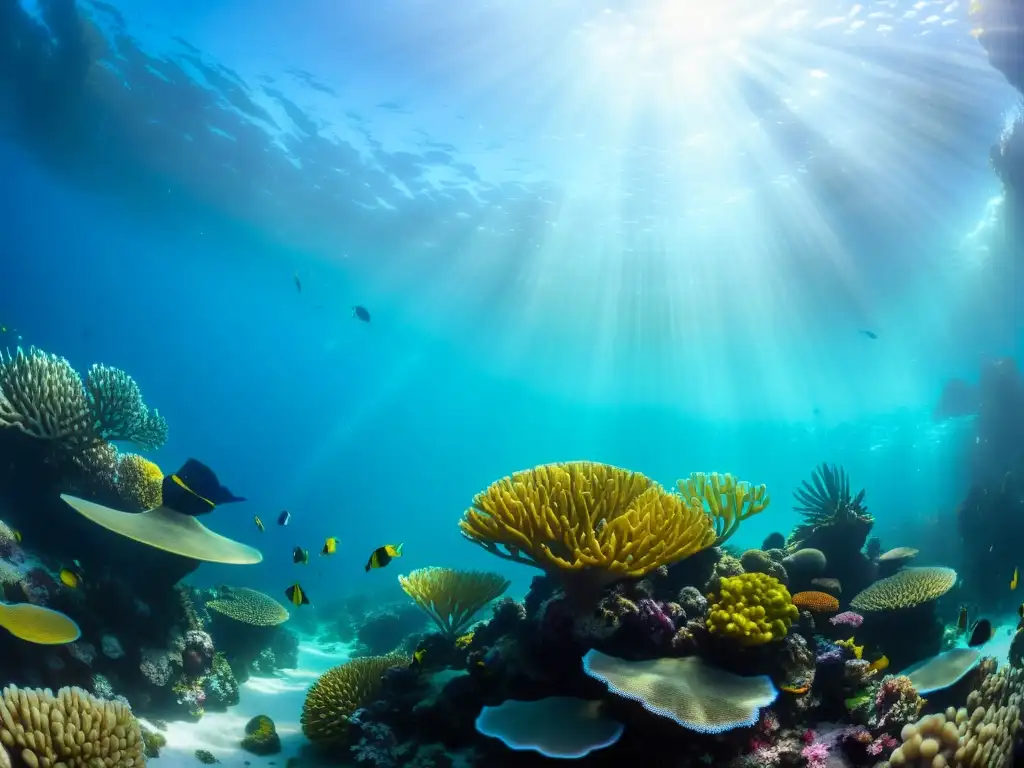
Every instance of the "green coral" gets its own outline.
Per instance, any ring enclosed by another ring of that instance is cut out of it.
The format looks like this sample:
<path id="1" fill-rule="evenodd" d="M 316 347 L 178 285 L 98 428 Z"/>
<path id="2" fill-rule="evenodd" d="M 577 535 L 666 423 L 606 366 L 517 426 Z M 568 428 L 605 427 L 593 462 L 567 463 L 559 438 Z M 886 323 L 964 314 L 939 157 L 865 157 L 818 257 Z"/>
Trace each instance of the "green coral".
<path id="1" fill-rule="evenodd" d="M 275 754 L 281 751 L 281 742 L 274 723 L 272 719 L 265 715 L 258 715 L 250 720 L 245 727 L 246 736 L 241 740 L 241 748 L 253 754 L 262 756 Z"/>
<path id="2" fill-rule="evenodd" d="M 165 736 L 158 732 L 150 730 L 143 726 L 141 727 L 145 756 L 148 758 L 155 758 L 159 757 L 161 748 L 166 745 L 167 741 Z"/>
<path id="3" fill-rule="evenodd" d="M 721 578 L 719 592 L 711 595 L 709 600 L 712 604 L 707 620 L 707 628 L 710 633 L 731 639 L 748 646 L 759 645 L 784 638 L 799 613 L 788 590 L 776 578 L 760 573 L 746 573 L 737 576 Z"/>

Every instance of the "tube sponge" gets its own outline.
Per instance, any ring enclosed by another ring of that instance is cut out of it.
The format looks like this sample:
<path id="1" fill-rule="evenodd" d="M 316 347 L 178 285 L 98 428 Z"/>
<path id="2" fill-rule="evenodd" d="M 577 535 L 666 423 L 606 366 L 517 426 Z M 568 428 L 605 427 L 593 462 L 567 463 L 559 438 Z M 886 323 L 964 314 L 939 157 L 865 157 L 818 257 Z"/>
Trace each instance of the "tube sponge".
<path id="1" fill-rule="evenodd" d="M 69 768 L 132 768 L 145 766 L 144 745 L 139 724 L 128 707 L 120 701 L 99 699 L 76 687 L 59 689 L 55 695 L 48 690 L 26 689 L 8 686 L 0 694 L 0 741 L 17 768 L 47 768 L 54 765 Z"/>
<path id="2" fill-rule="evenodd" d="M 464 536 L 496 556 L 537 567 L 561 579 L 566 586 L 575 579 L 590 587 L 599 587 L 625 577 L 641 577 L 662 565 L 670 565 L 712 545 L 716 535 L 711 519 L 700 504 L 676 494 L 670 494 L 642 474 L 598 463 L 580 461 L 541 466 L 501 479 L 476 496 L 459 525 Z"/>
<path id="3" fill-rule="evenodd" d="M 786 588 L 777 579 L 762 573 L 746 573 L 737 576 L 721 578 L 719 592 L 710 596 L 712 606 L 706 623 L 709 632 L 733 639 L 744 645 L 759 645 L 784 638 L 799 612 Z"/>
<path id="4" fill-rule="evenodd" d="M 475 721 L 477 731 L 486 736 L 499 739 L 511 750 L 534 750 L 547 758 L 577 759 L 616 743 L 625 729 L 622 724 L 604 717 L 599 712 L 600 702 L 571 697 L 557 696 L 533 701 L 508 700 L 496 706 L 485 706 Z"/>
<path id="5" fill-rule="evenodd" d="M 470 623 L 474 615 L 490 602 L 505 592 L 511 582 L 498 574 L 473 571 L 462 571 L 438 567 L 430 567 L 412 571 L 408 576 L 399 575 L 398 579 L 402 588 L 434 622 L 444 636 L 450 640 L 457 638 Z"/>

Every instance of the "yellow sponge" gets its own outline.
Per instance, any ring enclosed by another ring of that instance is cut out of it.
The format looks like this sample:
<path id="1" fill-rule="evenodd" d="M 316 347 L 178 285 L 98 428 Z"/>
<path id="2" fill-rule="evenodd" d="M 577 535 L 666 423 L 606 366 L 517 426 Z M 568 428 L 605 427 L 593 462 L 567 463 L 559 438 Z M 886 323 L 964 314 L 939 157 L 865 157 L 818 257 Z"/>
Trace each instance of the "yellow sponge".
<path id="1" fill-rule="evenodd" d="M 799 612 L 785 586 L 775 578 L 762 573 L 746 573 L 737 576 L 721 578 L 719 591 L 710 596 L 711 608 L 706 624 L 709 632 L 729 638 L 744 645 L 759 645 L 784 638 Z"/>

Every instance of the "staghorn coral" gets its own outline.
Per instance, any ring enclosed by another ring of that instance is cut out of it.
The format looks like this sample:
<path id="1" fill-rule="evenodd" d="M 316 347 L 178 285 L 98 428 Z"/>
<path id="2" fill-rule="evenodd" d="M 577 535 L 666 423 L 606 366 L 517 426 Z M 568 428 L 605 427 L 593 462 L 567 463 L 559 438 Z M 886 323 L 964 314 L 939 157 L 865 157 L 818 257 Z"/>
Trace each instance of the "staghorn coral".
<path id="1" fill-rule="evenodd" d="M 162 488 L 163 474 L 159 466 L 137 454 L 127 453 L 118 455 L 115 480 L 118 493 L 132 508 L 139 510 L 150 510 L 162 505 Z"/>
<path id="2" fill-rule="evenodd" d="M 781 639 L 787 635 L 790 625 L 800 615 L 787 590 L 778 580 L 764 574 L 752 573 L 722 579 L 718 593 L 710 596 L 712 604 L 707 620 L 708 632 L 734 640 L 743 645 L 758 645 Z"/>
<path id="3" fill-rule="evenodd" d="M 430 567 L 413 571 L 407 576 L 399 575 L 398 579 L 402 588 L 431 619 L 446 638 L 452 640 L 461 635 L 477 613 L 493 600 L 501 596 L 511 583 L 499 574 L 475 571 L 462 571 L 446 568 Z"/>
<path id="4" fill-rule="evenodd" d="M 712 521 L 701 505 L 669 493 L 642 474 L 590 461 L 543 465 L 499 480 L 477 496 L 459 524 L 464 537 L 495 555 L 539 568 L 561 580 L 566 589 L 589 598 L 604 585 L 625 577 L 641 577 L 662 566 L 677 562 L 713 544 L 716 534 Z"/>
<path id="5" fill-rule="evenodd" d="M 792 597 L 793 602 L 798 608 L 820 613 L 829 613 L 838 611 L 839 607 L 839 601 L 834 597 L 828 593 L 815 591 L 805 591 L 794 594 Z"/>
<path id="6" fill-rule="evenodd" d="M 333 668 L 320 676 L 307 693 L 301 716 L 302 731 L 310 741 L 320 746 L 328 746 L 344 742 L 347 735 L 349 718 L 360 708 L 373 700 L 380 690 L 385 672 L 393 668 L 408 665 L 410 659 L 398 654 L 357 658 Z"/>
<path id="7" fill-rule="evenodd" d="M 708 473 L 692 473 L 688 479 L 676 481 L 679 491 L 687 500 L 699 502 L 714 521 L 716 537 L 714 544 L 718 547 L 734 535 L 743 521 L 763 511 L 771 502 L 765 485 L 754 486 L 747 482 L 737 482 L 731 474 Z"/>
<path id="8" fill-rule="evenodd" d="M 168 431 L 167 421 L 155 409 L 151 411 L 145 404 L 139 386 L 131 376 L 119 369 L 95 363 L 90 369 L 86 378 L 85 387 L 96 433 L 100 439 L 111 442 L 120 441 L 132 442 L 144 450 L 156 450 L 166 442 Z"/>
<path id="9" fill-rule="evenodd" d="M 887 578 L 875 582 L 851 599 L 850 607 L 860 612 L 890 611 L 914 607 L 935 600 L 947 593 L 956 584 L 957 574 L 953 569 L 942 567 L 916 567 L 905 569 Z"/>
<path id="10" fill-rule="evenodd" d="M 61 688 L 55 694 L 48 690 L 26 689 L 8 685 L 0 694 L 0 741 L 10 754 L 14 768 L 131 768 L 145 765 L 144 745 L 139 725 L 129 708 L 121 701 L 99 699 L 79 688 Z"/>
<path id="11" fill-rule="evenodd" d="M 253 589 L 232 587 L 225 596 L 205 603 L 207 608 L 242 623 L 254 626 L 275 626 L 288 620 L 289 616 L 288 611 L 279 603 L 268 595 Z"/>

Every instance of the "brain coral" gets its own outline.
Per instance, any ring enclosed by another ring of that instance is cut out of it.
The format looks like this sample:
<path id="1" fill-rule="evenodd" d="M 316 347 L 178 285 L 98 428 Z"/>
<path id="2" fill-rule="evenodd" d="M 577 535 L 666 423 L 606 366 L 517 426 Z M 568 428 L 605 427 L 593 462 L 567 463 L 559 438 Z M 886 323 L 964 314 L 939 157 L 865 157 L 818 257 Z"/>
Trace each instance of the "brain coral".
<path id="1" fill-rule="evenodd" d="M 777 579 L 761 573 L 747 573 L 721 579 L 719 591 L 711 596 L 712 605 L 707 621 L 708 632 L 733 639 L 744 645 L 757 645 L 785 638 L 791 623 L 800 615 L 788 591 Z"/>
<path id="2" fill-rule="evenodd" d="M 25 689 L 9 686 L 0 693 L 0 742 L 7 751 L 14 768 L 131 768 L 145 765 L 143 741 L 139 725 L 129 708 L 119 701 L 98 699 L 80 688 L 61 688 L 55 695 L 47 690 Z"/>
<path id="3" fill-rule="evenodd" d="M 838 611 L 839 607 L 839 601 L 831 595 L 824 592 L 816 591 L 804 591 L 793 595 L 792 601 L 798 608 L 816 612 L 828 613 Z"/>
<path id="4" fill-rule="evenodd" d="M 409 660 L 406 656 L 393 655 L 361 657 L 331 669 L 322 675 L 312 686 L 306 696 L 301 717 L 302 730 L 309 740 L 319 745 L 329 745 L 343 742 L 347 735 L 349 717 L 358 709 L 374 699 L 381 687 L 384 673 L 395 667 L 408 665 Z"/>
<path id="5" fill-rule="evenodd" d="M 240 622 L 255 626 L 275 626 L 289 619 L 289 612 L 277 601 L 261 592 L 247 588 L 231 588 L 226 597 L 207 602 L 205 607 Z"/>
<path id="6" fill-rule="evenodd" d="M 948 592 L 956 584 L 957 574 L 955 570 L 943 567 L 916 567 L 905 569 L 887 578 L 877 581 L 855 596 L 851 602 L 851 608 L 861 612 L 896 610 L 917 606 L 939 598 Z"/>

